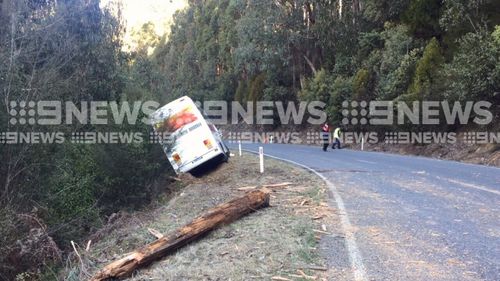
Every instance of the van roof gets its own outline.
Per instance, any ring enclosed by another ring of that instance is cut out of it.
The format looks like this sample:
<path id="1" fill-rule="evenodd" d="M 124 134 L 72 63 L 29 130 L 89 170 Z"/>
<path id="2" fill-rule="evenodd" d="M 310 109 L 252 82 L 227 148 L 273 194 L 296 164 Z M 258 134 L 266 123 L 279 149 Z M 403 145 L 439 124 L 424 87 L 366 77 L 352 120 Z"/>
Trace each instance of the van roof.
<path id="1" fill-rule="evenodd" d="M 181 103 L 189 102 L 193 102 L 191 98 L 188 96 L 184 96 L 179 98 L 175 100 L 174 100 L 159 108 L 158 110 L 165 109 L 169 108 L 174 107 L 180 103 L 183 102 Z"/>

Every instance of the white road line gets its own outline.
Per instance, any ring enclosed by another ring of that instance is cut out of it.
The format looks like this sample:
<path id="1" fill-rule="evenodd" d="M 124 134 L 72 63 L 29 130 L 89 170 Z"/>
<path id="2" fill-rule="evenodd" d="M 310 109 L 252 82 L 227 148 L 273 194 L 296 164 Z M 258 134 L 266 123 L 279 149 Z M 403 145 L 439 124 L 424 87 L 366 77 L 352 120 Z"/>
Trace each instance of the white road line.
<path id="1" fill-rule="evenodd" d="M 362 256 L 358 248 L 352 226 L 345 207 L 343 200 L 340 195 L 336 187 L 324 176 L 315 170 L 305 165 L 286 159 L 281 158 L 267 154 L 264 154 L 265 156 L 286 162 L 290 163 L 297 166 L 301 167 L 315 174 L 319 177 L 325 182 L 332 192 L 338 208 L 340 212 L 340 218 L 342 229 L 345 234 L 346 245 L 354 276 L 354 280 L 359 281 L 366 281 L 368 280 L 366 276 L 365 267 L 363 261 Z M 256 154 L 256 152 L 250 150 L 244 149 L 245 151 Z"/>
<path id="2" fill-rule="evenodd" d="M 437 176 L 436 178 L 448 181 L 452 183 L 458 184 L 463 186 L 466 187 L 472 188 L 488 192 L 498 195 L 500 195 L 500 191 L 490 189 L 486 187 L 478 185 L 471 184 L 452 179 L 444 178 Z"/>
<path id="3" fill-rule="evenodd" d="M 378 163 L 364 160 L 356 160 L 356 161 L 364 163 L 372 164 L 376 164 Z"/>

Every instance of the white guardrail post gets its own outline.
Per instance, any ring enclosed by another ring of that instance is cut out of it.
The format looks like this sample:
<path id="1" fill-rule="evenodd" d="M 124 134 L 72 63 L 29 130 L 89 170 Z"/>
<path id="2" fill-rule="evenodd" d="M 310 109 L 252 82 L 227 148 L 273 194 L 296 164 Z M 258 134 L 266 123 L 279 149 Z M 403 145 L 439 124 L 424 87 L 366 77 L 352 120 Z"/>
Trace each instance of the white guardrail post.
<path id="1" fill-rule="evenodd" d="M 260 173 L 264 173 L 264 154 L 263 147 L 259 147 L 259 151 L 260 165 Z"/>

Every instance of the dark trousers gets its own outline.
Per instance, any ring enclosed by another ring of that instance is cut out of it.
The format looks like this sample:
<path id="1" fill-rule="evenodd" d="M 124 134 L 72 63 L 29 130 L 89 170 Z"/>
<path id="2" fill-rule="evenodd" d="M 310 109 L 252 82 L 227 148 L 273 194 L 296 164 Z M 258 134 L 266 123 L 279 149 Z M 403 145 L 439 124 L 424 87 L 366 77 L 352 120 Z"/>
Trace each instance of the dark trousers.
<path id="1" fill-rule="evenodd" d="M 329 145 L 328 143 L 324 143 L 323 146 L 323 151 L 327 151 L 327 149 Z"/>
<path id="2" fill-rule="evenodd" d="M 329 133 L 327 132 L 322 132 L 321 135 L 322 133 L 323 147 L 323 151 L 327 151 L 327 149 L 329 145 Z"/>
<path id="3" fill-rule="evenodd" d="M 341 144 L 339 138 L 335 138 L 335 140 L 333 144 L 332 145 L 332 149 L 335 149 L 336 145 L 338 149 L 341 149 Z"/>

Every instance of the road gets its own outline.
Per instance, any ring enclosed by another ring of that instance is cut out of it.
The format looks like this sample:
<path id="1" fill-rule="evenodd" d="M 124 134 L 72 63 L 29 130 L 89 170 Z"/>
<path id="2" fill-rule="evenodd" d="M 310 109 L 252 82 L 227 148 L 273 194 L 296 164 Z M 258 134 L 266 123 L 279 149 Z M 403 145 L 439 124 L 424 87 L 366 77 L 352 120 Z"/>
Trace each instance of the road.
<path id="1" fill-rule="evenodd" d="M 309 167 L 331 183 L 332 205 L 339 213 L 338 228 L 322 242 L 323 251 L 328 258 L 329 265 L 338 275 L 333 279 L 361 280 L 500 280 L 500 169 L 496 168 L 426 158 L 347 150 L 331 150 L 324 152 L 318 147 L 295 145 L 264 144 L 265 155 L 288 160 Z M 243 148 L 254 152 L 258 151 L 259 144 L 242 144 Z"/>

